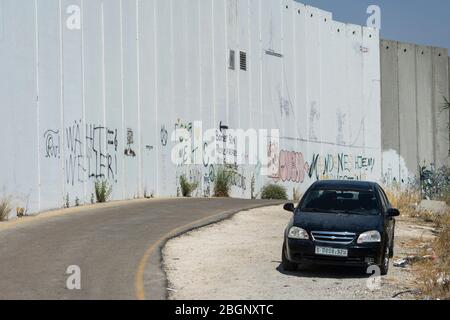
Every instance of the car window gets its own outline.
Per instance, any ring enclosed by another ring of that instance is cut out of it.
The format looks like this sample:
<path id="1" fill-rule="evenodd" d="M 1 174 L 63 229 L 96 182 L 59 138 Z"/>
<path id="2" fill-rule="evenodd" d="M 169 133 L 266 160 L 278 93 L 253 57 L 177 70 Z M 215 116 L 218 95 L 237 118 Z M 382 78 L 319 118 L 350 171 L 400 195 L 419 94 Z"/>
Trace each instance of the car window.
<path id="1" fill-rule="evenodd" d="M 381 198 L 382 206 L 383 204 L 383 211 L 385 212 L 390 208 L 390 204 L 388 199 L 384 191 L 380 188 L 378 188 L 379 193 Z"/>
<path id="2" fill-rule="evenodd" d="M 391 204 L 388 197 L 385 192 L 382 188 L 380 188 L 382 196 L 386 199 L 386 203 L 388 208 L 392 207 L 391 206 Z"/>
<path id="3" fill-rule="evenodd" d="M 352 213 L 357 214 L 379 215 L 381 210 L 379 201 L 374 191 L 362 190 L 344 190 L 322 189 L 311 189 L 305 196 L 301 206 L 301 211 L 312 212 Z"/>

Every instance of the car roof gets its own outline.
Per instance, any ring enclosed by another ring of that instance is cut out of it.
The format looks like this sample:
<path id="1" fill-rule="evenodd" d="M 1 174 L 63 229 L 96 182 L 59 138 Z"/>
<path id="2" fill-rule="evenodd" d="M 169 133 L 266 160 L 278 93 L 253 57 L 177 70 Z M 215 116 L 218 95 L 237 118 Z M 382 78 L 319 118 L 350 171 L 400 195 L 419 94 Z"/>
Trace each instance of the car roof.
<path id="1" fill-rule="evenodd" d="M 375 190 L 378 185 L 377 183 L 373 182 L 366 181 L 346 180 L 321 180 L 323 181 L 318 181 L 313 184 L 312 187 L 313 189 L 318 188 L 320 189 L 325 188 L 335 188 L 339 189 L 346 188 L 352 189 Z"/>

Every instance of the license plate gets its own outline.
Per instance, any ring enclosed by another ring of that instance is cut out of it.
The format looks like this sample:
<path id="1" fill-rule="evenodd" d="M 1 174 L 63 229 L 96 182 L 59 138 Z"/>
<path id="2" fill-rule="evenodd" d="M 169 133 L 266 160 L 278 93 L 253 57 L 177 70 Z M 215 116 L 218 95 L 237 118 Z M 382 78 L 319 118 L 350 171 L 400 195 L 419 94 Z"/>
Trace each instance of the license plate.
<path id="1" fill-rule="evenodd" d="M 316 247 L 316 252 L 314 252 L 318 255 L 330 256 L 341 257 L 348 257 L 348 250 L 346 249 L 340 249 L 324 247 Z"/>

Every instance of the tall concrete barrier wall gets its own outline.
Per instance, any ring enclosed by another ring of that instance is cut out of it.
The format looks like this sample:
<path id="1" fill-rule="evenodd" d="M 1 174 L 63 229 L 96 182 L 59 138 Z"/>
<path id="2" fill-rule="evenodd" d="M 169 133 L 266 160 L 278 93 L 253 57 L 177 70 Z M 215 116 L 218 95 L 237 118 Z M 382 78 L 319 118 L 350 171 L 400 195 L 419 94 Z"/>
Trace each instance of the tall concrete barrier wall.
<path id="1" fill-rule="evenodd" d="M 416 45 L 394 41 L 382 40 L 380 44 L 381 57 L 382 111 L 382 119 L 383 175 L 385 183 L 408 183 L 414 180 L 419 175 L 419 166 L 434 166 L 438 168 L 449 164 L 449 112 L 443 109 L 445 98 L 449 98 L 449 61 L 447 49 Z"/>
<path id="2" fill-rule="evenodd" d="M 23 207 L 30 213 L 65 206 L 81 205 L 93 201 L 94 182 L 105 178 L 112 186 L 112 200 L 157 196 L 176 196 L 180 194 L 179 177 L 183 175 L 200 184 L 193 196 L 211 196 L 217 166 L 201 152 L 202 163 L 197 165 L 173 164 L 171 153 L 177 141 L 171 139 L 175 128 L 186 128 L 194 138 L 202 134 L 195 122 L 201 121 L 203 130 L 216 127 L 216 140 L 224 140 L 231 129 L 280 129 L 280 142 L 270 144 L 264 152 L 270 156 L 268 176 L 261 175 L 261 164 L 233 166 L 232 196 L 247 198 L 257 195 L 266 183 L 278 183 L 286 186 L 290 196 L 303 191 L 314 181 L 325 178 L 379 180 L 381 176 L 380 52 L 378 32 L 364 27 L 333 21 L 331 13 L 289 0 L 55 0 L 0 0 L 0 117 L 3 123 L 0 127 L 0 197 L 11 197 L 14 206 Z M 183 156 L 198 155 L 200 149 L 185 150 Z M 445 83 L 436 78 L 436 87 Z"/>

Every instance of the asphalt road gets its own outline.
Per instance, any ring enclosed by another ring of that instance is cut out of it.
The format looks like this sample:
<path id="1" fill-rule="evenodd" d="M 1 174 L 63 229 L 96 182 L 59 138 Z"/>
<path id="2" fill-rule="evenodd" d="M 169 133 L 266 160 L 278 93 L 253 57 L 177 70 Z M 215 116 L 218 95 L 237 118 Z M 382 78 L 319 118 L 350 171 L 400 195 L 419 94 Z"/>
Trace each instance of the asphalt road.
<path id="1" fill-rule="evenodd" d="M 0 228 L 0 299 L 101 299 L 165 299 L 167 295 L 167 279 L 161 268 L 161 248 L 168 239 L 189 230 L 224 219 L 239 211 L 279 203 L 271 201 L 228 199 L 170 199 L 132 202 L 106 208 L 102 207 L 83 210 L 75 213 L 52 216 L 27 223 L 18 223 L 10 228 Z M 73 265 L 79 266 L 81 271 L 81 290 L 70 290 L 66 288 L 66 282 L 69 276 L 66 272 L 67 268 Z"/>

